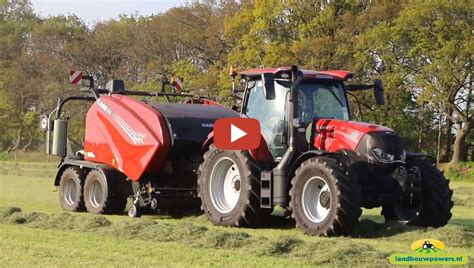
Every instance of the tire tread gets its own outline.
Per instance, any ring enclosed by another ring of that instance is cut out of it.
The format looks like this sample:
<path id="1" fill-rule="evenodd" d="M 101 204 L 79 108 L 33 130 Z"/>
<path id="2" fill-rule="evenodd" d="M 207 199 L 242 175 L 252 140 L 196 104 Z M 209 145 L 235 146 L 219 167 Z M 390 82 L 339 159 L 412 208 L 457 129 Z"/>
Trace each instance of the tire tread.
<path id="1" fill-rule="evenodd" d="M 292 186 L 290 192 L 290 207 L 292 210 L 292 216 L 296 221 L 297 227 L 301 228 L 305 234 L 313 235 L 332 236 L 349 235 L 357 223 L 362 211 L 360 207 L 360 187 L 357 181 L 349 178 L 337 160 L 329 157 L 313 157 L 303 162 L 297 170 L 291 182 Z M 297 191 L 295 186 L 299 180 L 305 179 L 299 176 L 304 170 L 310 168 L 319 169 L 330 175 L 335 182 L 336 189 L 336 198 L 339 200 L 334 218 L 329 220 L 331 221 L 326 228 L 322 228 L 319 224 L 315 229 L 308 227 L 306 223 L 302 220 L 300 215 L 297 215 L 298 211 L 297 206 L 299 206 L 295 200 L 299 199 L 302 193 Z"/>

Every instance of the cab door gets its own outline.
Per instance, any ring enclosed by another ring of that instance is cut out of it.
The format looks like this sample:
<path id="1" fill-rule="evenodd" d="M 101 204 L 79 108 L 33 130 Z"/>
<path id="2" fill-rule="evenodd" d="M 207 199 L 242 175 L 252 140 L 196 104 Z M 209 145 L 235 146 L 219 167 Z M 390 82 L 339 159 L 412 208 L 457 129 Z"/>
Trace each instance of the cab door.
<path id="1" fill-rule="evenodd" d="M 244 104 L 241 112 L 248 117 L 257 119 L 260 123 L 262 134 L 267 144 L 269 150 L 274 160 L 279 160 L 287 149 L 287 146 L 285 142 L 285 127 L 286 123 L 285 116 L 285 99 L 289 89 L 284 87 L 275 82 L 275 92 L 276 98 L 272 100 L 269 100 L 265 98 L 261 79 L 254 81 L 250 81 L 248 85 L 250 85 L 247 89 Z"/>

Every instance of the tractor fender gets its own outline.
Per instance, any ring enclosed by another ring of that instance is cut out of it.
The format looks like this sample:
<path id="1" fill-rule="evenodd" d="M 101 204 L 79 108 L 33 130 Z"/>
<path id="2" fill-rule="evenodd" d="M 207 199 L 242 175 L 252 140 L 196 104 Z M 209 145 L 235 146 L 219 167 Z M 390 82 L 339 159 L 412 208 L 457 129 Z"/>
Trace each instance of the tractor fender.
<path id="1" fill-rule="evenodd" d="M 288 193 L 291 188 L 291 181 L 295 174 L 296 170 L 301 164 L 303 162 L 313 157 L 326 156 L 334 157 L 339 159 L 343 158 L 347 158 L 347 155 L 342 152 L 332 152 L 321 150 L 311 150 L 303 153 L 294 161 L 289 170 L 287 179 L 286 183 L 287 191 Z"/>
<path id="2" fill-rule="evenodd" d="M 214 131 L 211 131 L 208 135 L 205 141 L 202 146 L 202 151 L 204 152 L 208 150 L 210 146 L 214 141 Z"/>
<path id="3" fill-rule="evenodd" d="M 260 146 L 257 148 L 249 150 L 248 151 L 251 157 L 256 161 L 267 161 L 271 160 L 271 155 L 268 149 L 268 146 L 262 134 L 260 137 L 261 141 L 260 142 Z M 203 153 L 204 152 L 206 152 L 209 148 L 209 147 L 214 141 L 214 131 L 211 131 L 208 135 L 207 139 L 205 141 L 202 146 Z"/>
<path id="4" fill-rule="evenodd" d="M 330 152 L 321 150 L 311 150 L 305 152 L 298 156 L 298 158 L 292 163 L 287 176 L 286 178 L 286 182 L 283 183 L 283 186 L 286 185 L 286 191 L 285 191 L 288 195 L 290 188 L 291 190 L 291 181 L 295 174 L 296 170 L 301 164 L 303 162 L 309 159 L 309 158 L 326 155 L 335 154 Z"/>
<path id="5" fill-rule="evenodd" d="M 350 172 L 352 178 L 356 178 L 360 185 L 364 183 L 363 179 L 367 177 L 368 168 L 364 159 L 355 151 L 348 149 L 343 149 L 335 152 L 319 151 L 317 155 L 314 151 L 308 151 L 314 153 L 306 156 L 302 155 L 295 161 L 295 165 L 292 168 L 290 175 L 294 177 L 294 173 L 301 163 L 306 160 L 312 157 L 317 156 L 327 156 L 336 159 L 346 172 L 346 174 L 350 174 L 347 172 Z"/>
<path id="6" fill-rule="evenodd" d="M 296 170 L 301 164 L 303 162 L 309 159 L 310 158 L 319 156 L 336 155 L 341 155 L 338 153 L 331 152 L 320 150 L 311 150 L 303 153 L 294 161 L 290 168 L 288 175 L 288 181 L 290 184 L 291 180 L 291 179 L 294 175 Z"/>
<path id="7" fill-rule="evenodd" d="M 433 163 L 435 163 L 435 158 L 429 155 L 418 153 L 408 153 L 407 151 L 406 156 L 406 160 L 412 160 L 421 159 L 427 159 Z"/>

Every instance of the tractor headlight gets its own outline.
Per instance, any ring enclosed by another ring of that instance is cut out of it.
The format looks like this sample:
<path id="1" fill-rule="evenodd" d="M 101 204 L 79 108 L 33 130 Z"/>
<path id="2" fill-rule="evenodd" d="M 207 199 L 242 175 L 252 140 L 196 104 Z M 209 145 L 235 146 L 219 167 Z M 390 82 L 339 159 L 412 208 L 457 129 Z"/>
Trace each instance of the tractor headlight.
<path id="1" fill-rule="evenodd" d="M 384 152 L 383 150 L 377 147 L 373 147 L 375 148 L 372 148 L 372 152 L 376 159 L 378 161 L 382 163 L 389 163 L 389 164 L 398 162 L 399 163 L 405 163 L 406 156 L 406 152 L 404 149 L 401 155 L 397 156 L 397 160 L 394 154 Z"/>
<path id="2" fill-rule="evenodd" d="M 395 158 L 394 154 L 387 153 L 383 151 L 382 150 L 382 149 L 376 147 L 371 149 L 375 157 L 379 162 L 386 163 L 391 163 L 395 162 Z"/>
<path id="3" fill-rule="evenodd" d="M 406 157 L 406 152 L 404 149 L 401 156 L 401 160 L 404 164 L 405 163 Z"/>

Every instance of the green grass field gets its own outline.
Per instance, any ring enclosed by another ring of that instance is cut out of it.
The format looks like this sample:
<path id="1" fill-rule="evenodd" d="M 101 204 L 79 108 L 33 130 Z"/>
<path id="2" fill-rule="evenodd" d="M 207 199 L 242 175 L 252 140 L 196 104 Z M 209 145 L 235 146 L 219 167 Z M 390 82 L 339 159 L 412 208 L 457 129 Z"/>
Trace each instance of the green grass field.
<path id="1" fill-rule="evenodd" d="M 204 215 L 184 216 L 178 219 L 165 215 L 145 216 L 139 219 L 131 219 L 126 216 L 100 216 L 83 213 L 64 213 L 59 205 L 58 194 L 52 184 L 57 165 L 51 163 L 0 161 L 0 264 L 5 267 L 38 265 L 45 266 L 187 266 L 305 266 L 326 265 L 335 266 L 358 265 L 389 265 L 388 256 L 393 253 L 409 253 L 411 242 L 424 238 L 435 238 L 444 242 L 447 247 L 444 251 L 468 254 L 472 261 L 474 254 L 474 181 L 455 178 L 450 185 L 454 188 L 454 201 L 453 218 L 447 226 L 437 229 L 408 227 L 395 222 L 384 224 L 379 210 L 365 210 L 360 224 L 352 237 L 328 238 L 306 236 L 294 227 L 294 223 L 281 217 L 275 216 L 273 226 L 257 229 L 216 227 L 209 223 Z"/>

